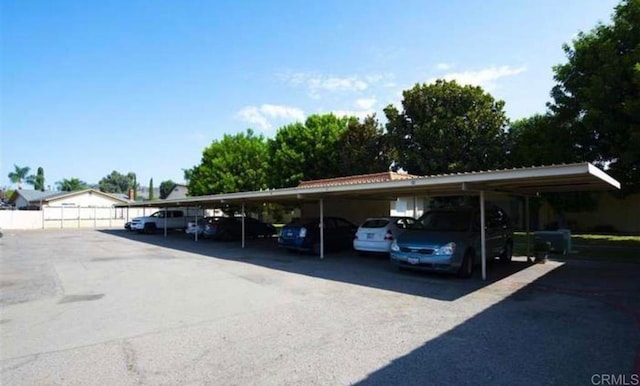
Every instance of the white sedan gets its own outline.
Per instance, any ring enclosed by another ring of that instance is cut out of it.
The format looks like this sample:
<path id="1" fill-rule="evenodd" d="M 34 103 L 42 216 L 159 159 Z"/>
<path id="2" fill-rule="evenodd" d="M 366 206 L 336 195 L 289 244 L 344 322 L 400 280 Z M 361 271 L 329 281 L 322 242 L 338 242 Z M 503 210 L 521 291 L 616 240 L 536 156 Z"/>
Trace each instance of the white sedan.
<path id="1" fill-rule="evenodd" d="M 369 218 L 358 228 L 353 241 L 353 246 L 355 250 L 362 252 L 377 252 L 388 253 L 392 242 L 409 227 L 417 221 L 410 217 L 379 217 L 377 218 Z"/>

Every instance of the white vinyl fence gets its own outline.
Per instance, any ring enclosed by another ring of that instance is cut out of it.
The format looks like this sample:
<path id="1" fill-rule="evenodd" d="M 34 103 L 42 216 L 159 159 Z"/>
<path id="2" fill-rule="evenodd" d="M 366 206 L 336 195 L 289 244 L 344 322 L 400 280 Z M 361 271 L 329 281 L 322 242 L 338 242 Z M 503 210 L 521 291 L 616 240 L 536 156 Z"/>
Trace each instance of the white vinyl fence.
<path id="1" fill-rule="evenodd" d="M 0 229 L 55 229 L 88 228 L 124 228 L 125 223 L 135 217 L 146 216 L 158 211 L 158 208 L 125 208 L 101 207 L 56 206 L 46 206 L 37 211 L 27 210 L 0 210 Z M 202 209 L 178 208 L 183 210 L 186 216 L 194 216 L 198 210 L 201 217 Z"/>

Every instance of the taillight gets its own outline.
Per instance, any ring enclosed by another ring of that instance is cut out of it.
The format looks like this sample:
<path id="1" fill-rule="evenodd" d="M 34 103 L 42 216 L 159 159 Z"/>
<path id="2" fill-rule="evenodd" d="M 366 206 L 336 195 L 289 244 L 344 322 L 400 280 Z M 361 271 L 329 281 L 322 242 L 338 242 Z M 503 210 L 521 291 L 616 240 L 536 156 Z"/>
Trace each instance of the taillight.
<path id="1" fill-rule="evenodd" d="M 394 238 L 392 232 L 389 230 L 388 230 L 385 235 L 384 239 L 387 240 L 394 240 Z"/>
<path id="2" fill-rule="evenodd" d="M 306 237 L 307 231 L 308 230 L 304 227 L 301 227 L 299 233 L 299 237 L 303 238 Z"/>

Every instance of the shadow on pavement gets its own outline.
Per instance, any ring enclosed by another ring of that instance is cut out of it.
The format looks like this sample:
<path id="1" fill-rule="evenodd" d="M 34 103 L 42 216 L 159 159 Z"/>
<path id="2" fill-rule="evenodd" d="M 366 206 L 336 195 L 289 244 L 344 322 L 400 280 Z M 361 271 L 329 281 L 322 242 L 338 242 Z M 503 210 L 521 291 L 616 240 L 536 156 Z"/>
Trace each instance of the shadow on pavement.
<path id="1" fill-rule="evenodd" d="M 595 384 L 602 381 L 601 375 L 614 375 L 632 381 L 632 374 L 640 374 L 640 281 L 640 265 L 569 260 L 542 275 L 523 258 L 508 265 L 494 263 L 488 267 L 489 280 L 482 281 L 478 272 L 469 280 L 443 275 L 394 271 L 385 256 L 361 256 L 350 252 L 330 254 L 323 260 L 311 255 L 294 254 L 278 249 L 275 239 L 249 240 L 244 250 L 238 242 L 224 243 L 204 239 L 197 243 L 183 234 L 157 235 L 140 235 L 123 231 L 106 230 L 102 232 L 137 242 L 304 275 L 444 301 L 468 302 L 472 306 L 476 299 L 493 299 L 493 284 L 503 289 L 517 281 L 521 286 L 505 297 L 495 297 L 497 302 L 449 330 L 369 374 L 359 382 L 364 385 L 415 384 L 469 384 L 516 385 L 552 384 L 556 385 Z M 418 332 L 434 327 L 417 323 L 406 325 Z M 511 277 L 521 272 L 526 275 L 512 281 Z M 535 274 L 527 275 L 530 268 Z"/>
<path id="2" fill-rule="evenodd" d="M 165 237 L 161 234 L 145 235 L 123 230 L 101 230 L 101 232 L 139 242 L 220 259 L 240 262 L 293 273 L 413 295 L 448 301 L 452 301 L 514 274 L 531 266 L 524 258 L 516 259 L 510 264 L 491 263 L 488 267 L 488 280 L 482 282 L 479 265 L 472 279 L 460 279 L 452 275 L 406 271 L 397 271 L 390 265 L 388 256 L 371 254 L 362 256 L 352 251 L 326 254 L 324 261 L 310 254 L 294 253 L 278 248 L 276 238 L 246 240 L 246 248 L 241 248 L 241 242 L 222 242 L 206 239 L 197 242 L 183 233 L 171 232 Z"/>
<path id="3" fill-rule="evenodd" d="M 602 376 L 613 375 L 626 381 L 618 384 L 633 384 L 633 374 L 640 375 L 640 286 L 637 280 L 640 269 L 638 265 L 614 264 L 603 269 L 603 265 L 580 262 L 571 262 L 554 270 L 463 323 L 376 371 L 361 381 L 361 385 L 422 384 L 566 385 L 604 384 Z M 429 327 L 416 325 L 416 330 Z"/>

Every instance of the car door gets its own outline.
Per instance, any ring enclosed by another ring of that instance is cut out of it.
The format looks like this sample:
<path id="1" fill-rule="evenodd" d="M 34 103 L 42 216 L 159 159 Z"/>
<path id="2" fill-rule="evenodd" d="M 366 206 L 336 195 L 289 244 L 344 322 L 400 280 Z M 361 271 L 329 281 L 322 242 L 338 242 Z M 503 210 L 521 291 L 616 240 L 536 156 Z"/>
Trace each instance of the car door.
<path id="1" fill-rule="evenodd" d="M 502 251 L 504 244 L 504 240 L 503 236 L 504 232 L 503 225 L 503 214 L 497 207 L 490 207 L 486 212 L 486 226 L 487 254 L 488 257 L 494 257 L 499 255 Z"/>

